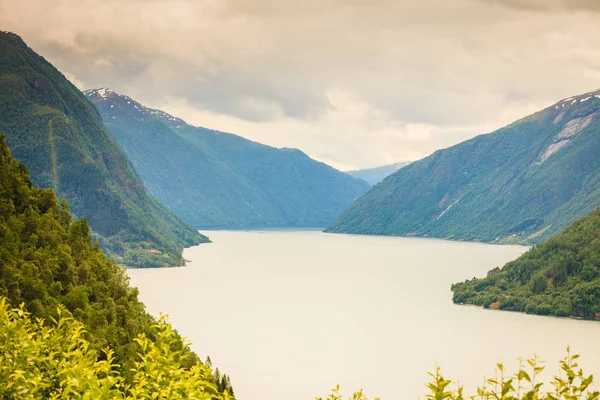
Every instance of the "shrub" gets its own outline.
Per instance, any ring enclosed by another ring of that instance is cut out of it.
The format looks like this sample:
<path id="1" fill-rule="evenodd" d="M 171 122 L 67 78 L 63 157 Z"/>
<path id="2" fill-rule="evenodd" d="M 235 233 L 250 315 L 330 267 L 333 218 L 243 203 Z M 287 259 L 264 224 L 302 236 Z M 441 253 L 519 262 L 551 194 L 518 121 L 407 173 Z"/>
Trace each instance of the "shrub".
<path id="1" fill-rule="evenodd" d="M 485 385 L 477 388 L 476 394 L 468 395 L 464 394 L 464 388 L 443 377 L 439 368 L 434 373 L 430 373 L 432 380 L 426 386 L 429 391 L 425 398 L 429 400 L 464 400 L 468 399 L 495 400 L 594 400 L 600 399 L 600 392 L 590 389 L 593 379 L 592 375 L 586 376 L 577 363 L 578 355 L 572 355 L 569 348 L 567 348 L 567 356 L 560 362 L 561 376 L 556 376 L 549 382 L 554 389 L 546 393 L 542 389 L 544 382 L 538 382 L 537 377 L 544 368 L 536 357 L 530 358 L 524 364 L 521 359 L 519 370 L 513 375 L 507 375 L 503 364 L 497 364 L 494 378 L 487 379 Z M 327 398 L 317 398 L 317 400 L 344 400 L 337 386 Z M 352 394 L 351 400 L 369 400 L 361 391 Z"/>
<path id="2" fill-rule="evenodd" d="M 210 367 L 199 362 L 190 368 L 185 368 L 185 362 L 191 353 L 177 344 L 181 343 L 171 326 L 163 316 L 156 325 L 157 337 L 153 342 L 142 333 L 136 338 L 137 351 L 132 383 L 127 383 L 119 373 L 111 349 L 105 349 L 101 358 L 86 339 L 83 324 L 66 315 L 62 306 L 57 309 L 58 319 L 46 322 L 42 319 L 33 320 L 23 307 L 11 310 L 5 298 L 0 298 L 0 399 L 48 399 L 69 398 L 92 399 L 171 399 L 221 400 L 234 399 L 230 387 L 221 394 L 215 384 Z"/>

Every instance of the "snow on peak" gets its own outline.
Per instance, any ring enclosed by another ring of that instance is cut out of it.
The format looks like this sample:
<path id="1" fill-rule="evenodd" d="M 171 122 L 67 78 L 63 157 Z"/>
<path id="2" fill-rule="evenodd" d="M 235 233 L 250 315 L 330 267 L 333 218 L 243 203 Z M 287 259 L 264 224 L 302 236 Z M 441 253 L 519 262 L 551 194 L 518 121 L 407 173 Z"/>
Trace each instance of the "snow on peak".
<path id="1" fill-rule="evenodd" d="M 102 88 L 98 90 L 97 94 L 102 97 L 108 97 L 108 95 L 111 95 L 115 93 L 111 90 L 107 88 Z"/>
<path id="2" fill-rule="evenodd" d="M 569 97 L 559 101 L 558 103 L 554 104 L 553 109 L 557 110 L 561 108 L 572 106 L 576 104 L 582 104 L 591 100 L 595 100 L 596 98 L 600 99 L 600 89 L 598 90 L 592 91 L 581 95 Z"/>
<path id="3" fill-rule="evenodd" d="M 150 116 L 155 117 L 163 121 L 177 124 L 177 128 L 187 124 L 181 119 L 173 116 L 163 111 L 155 109 L 149 108 L 136 101 L 130 97 L 125 95 L 121 95 L 108 88 L 102 88 L 98 89 L 92 89 L 84 91 L 85 96 L 90 96 L 99 97 L 104 101 L 108 100 L 110 98 L 115 103 L 110 105 L 110 108 L 114 108 L 114 104 L 120 104 L 122 108 L 125 106 L 139 118 L 143 121 L 145 116 Z"/>
<path id="4" fill-rule="evenodd" d="M 163 111 L 142 106 L 143 108 L 143 112 L 151 115 L 157 117 L 163 121 L 174 122 L 178 123 L 178 129 L 181 125 L 185 124 L 185 122 L 179 118 L 177 118 Z"/>
<path id="5" fill-rule="evenodd" d="M 105 88 L 96 89 L 92 89 L 84 91 L 84 94 L 89 96 L 92 95 L 98 96 L 104 99 L 105 99 L 116 94 L 114 91 L 108 88 L 104 87 Z"/>

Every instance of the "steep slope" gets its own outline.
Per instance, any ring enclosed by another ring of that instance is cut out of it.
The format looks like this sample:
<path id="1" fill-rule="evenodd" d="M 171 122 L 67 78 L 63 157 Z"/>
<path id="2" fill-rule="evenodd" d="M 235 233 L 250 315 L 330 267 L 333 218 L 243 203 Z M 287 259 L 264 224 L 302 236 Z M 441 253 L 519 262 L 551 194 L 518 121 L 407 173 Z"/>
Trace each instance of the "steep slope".
<path id="1" fill-rule="evenodd" d="M 26 164 L 30 170 L 33 181 L 42 187 L 50 188 L 70 202 L 73 212 L 79 217 L 86 217 L 104 249 L 119 261 L 129 265 L 144 266 L 180 265 L 182 248 L 205 240 L 197 232 L 162 205 L 147 192 L 125 155 L 106 129 L 93 105 L 56 69 L 32 50 L 16 34 L 0 33 L 0 132 L 4 133 L 15 157 Z"/>
<path id="2" fill-rule="evenodd" d="M 600 90 L 563 100 L 550 107 L 490 134 L 482 135 L 450 148 L 438 151 L 424 159 L 413 163 L 393 174 L 357 201 L 328 227 L 327 231 L 369 234 L 427 236 L 467 240 L 494 242 L 537 243 L 559 232 L 573 221 L 584 216 L 600 205 Z"/>
<path id="3" fill-rule="evenodd" d="M 378 167 L 358 170 L 346 171 L 347 174 L 358 179 L 362 179 L 371 185 L 375 185 L 380 182 L 388 176 L 411 163 L 409 162 L 400 162 L 391 164 Z"/>
<path id="4" fill-rule="evenodd" d="M 63 317 L 71 317 L 83 324 L 86 333 L 79 331 L 97 353 L 108 347 L 114 352 L 115 367 L 128 383 L 132 383 L 136 363 L 139 359 L 139 346 L 135 340 L 141 333 L 152 341 L 159 339 L 155 320 L 146 312 L 143 304 L 137 299 L 138 289 L 131 288 L 126 273 L 104 254 L 92 240 L 86 220 L 73 221 L 69 210 L 64 201 L 59 201 L 51 189 L 42 189 L 32 186 L 26 166 L 12 158 L 4 137 L 0 134 L 0 312 L 4 311 L 4 297 L 15 307 L 23 305 L 35 320 L 40 319 L 51 325 L 51 320 L 58 318 L 57 306 L 64 305 Z M 32 368 L 35 352 L 16 357 L 14 352 L 4 352 L 9 347 L 3 347 L 15 337 L 2 335 L 3 342 L 0 346 L 0 359 L 3 366 L 14 366 L 21 361 L 27 369 Z M 177 360 L 186 368 L 196 363 L 198 359 L 184 344 L 182 340 L 169 328 L 167 333 L 170 339 L 171 350 L 181 350 L 189 360 Z M 46 362 L 42 361 L 37 373 L 50 373 L 49 368 L 57 359 L 50 355 Z M 34 387 L 43 393 L 35 398 L 49 398 L 48 392 L 43 397 L 44 387 L 34 381 Z M 55 357 L 60 350 L 55 342 L 51 349 Z M 24 372 L 17 367 L 14 372 L 16 377 L 23 376 Z M 32 398 L 13 393 L 9 398 Z M 50 379 L 54 384 L 62 381 L 51 375 Z M 74 365 L 60 363 L 68 369 Z M 168 370 L 176 368 L 171 362 Z"/>
<path id="5" fill-rule="evenodd" d="M 486 278 L 467 281 L 452 286 L 454 303 L 474 304 L 499 309 L 547 315 L 582 317 L 588 319 L 600 319 L 600 209 L 596 209 L 591 214 L 575 222 L 562 232 L 503 267 L 489 271 Z"/>
<path id="6" fill-rule="evenodd" d="M 293 149 L 279 149 L 253 142 L 238 136 L 188 125 L 182 120 L 161 111 L 148 108 L 128 97 L 120 95 L 109 89 L 104 88 L 84 92 L 98 109 L 106 125 L 130 158 L 149 190 L 160 200 L 180 216 L 198 228 L 290 226 L 325 226 L 356 198 L 368 189 L 367 184 L 310 158 L 300 151 Z"/>

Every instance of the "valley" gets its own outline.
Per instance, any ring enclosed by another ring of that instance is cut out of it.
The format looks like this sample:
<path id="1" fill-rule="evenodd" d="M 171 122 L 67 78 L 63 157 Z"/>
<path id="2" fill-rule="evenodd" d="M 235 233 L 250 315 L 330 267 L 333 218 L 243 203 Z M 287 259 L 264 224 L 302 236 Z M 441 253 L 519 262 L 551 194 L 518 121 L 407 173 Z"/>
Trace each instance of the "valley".
<path id="1" fill-rule="evenodd" d="M 600 89 L 600 9 L 586 0 L 411 2 L 160 1 L 104 2 L 0 1 L 0 252 L 0 399 L 320 400 L 419 399 L 600 400 L 600 321 Z"/>

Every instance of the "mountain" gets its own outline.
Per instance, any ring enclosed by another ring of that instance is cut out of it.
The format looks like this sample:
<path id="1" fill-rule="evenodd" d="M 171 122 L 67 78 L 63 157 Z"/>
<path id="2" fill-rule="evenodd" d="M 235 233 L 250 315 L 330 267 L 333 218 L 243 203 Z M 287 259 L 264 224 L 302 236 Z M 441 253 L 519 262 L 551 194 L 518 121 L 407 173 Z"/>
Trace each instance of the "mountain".
<path id="1" fill-rule="evenodd" d="M 573 221 L 584 216 L 600 205 L 600 90 L 563 100 L 545 109 L 489 134 L 479 136 L 449 148 L 437 151 L 430 156 L 406 166 L 386 179 L 355 202 L 335 221 L 327 228 L 328 232 L 436 237 L 463 240 L 509 243 L 538 243 L 559 232 Z"/>
<path id="2" fill-rule="evenodd" d="M 149 266 L 182 265 L 182 248 L 207 240 L 150 195 L 136 174 L 129 160 L 104 126 L 96 108 L 58 70 L 31 49 L 16 34 L 1 32 L 0 37 L 0 133 L 4 133 L 15 157 L 27 165 L 33 181 L 41 187 L 52 188 L 60 196 L 68 200 L 75 215 L 86 218 L 104 249 L 119 262 L 134 266 Z"/>
<path id="3" fill-rule="evenodd" d="M 378 167 L 358 170 L 346 171 L 347 174 L 358 179 L 362 179 L 371 185 L 375 185 L 380 182 L 385 178 L 400 169 L 411 163 L 409 162 L 400 162 L 396 163 Z"/>
<path id="4" fill-rule="evenodd" d="M 299 150 L 266 146 L 235 135 L 193 126 L 162 111 L 148 108 L 129 97 L 105 88 L 85 91 L 85 95 L 95 104 L 107 127 L 130 158 L 149 190 L 161 201 L 181 217 L 198 228 L 293 226 L 318 227 L 328 224 L 355 199 L 369 189 L 367 183 L 351 177 L 325 164 L 313 160 Z"/>
<path id="5" fill-rule="evenodd" d="M 154 362 L 163 360 L 162 368 L 167 376 L 198 363 L 198 358 L 169 326 L 156 326 L 157 321 L 145 311 L 144 305 L 137 299 L 138 289 L 131 288 L 125 271 L 108 258 L 92 239 L 86 219 L 74 221 L 64 201 L 59 201 L 51 189 L 42 189 L 32 185 L 27 168 L 12 157 L 3 135 L 0 135 L 0 320 L 0 357 L 1 361 L 0 374 L 0 398 L 55 398 L 49 394 L 53 388 L 62 393 L 61 397 L 75 397 L 65 390 L 67 377 L 73 375 L 72 384 L 77 386 L 77 382 L 93 382 L 94 371 L 105 377 L 108 372 L 118 374 L 118 380 L 123 380 L 118 391 L 139 383 L 141 339 L 152 347 L 156 345 L 165 349 L 161 339 L 169 338 L 167 348 L 177 353 L 177 358 L 152 358 Z M 27 312 L 38 328 L 56 326 L 58 335 L 43 350 L 38 346 L 51 335 L 47 332 L 33 339 L 33 326 L 26 328 L 17 321 L 24 313 L 6 318 L 11 305 Z M 82 353 L 91 351 L 85 359 L 91 363 L 112 358 L 110 368 L 89 368 L 74 374 L 73 370 Z M 61 329 L 72 323 L 73 318 L 79 327 L 66 332 Z M 121 398 L 97 394 L 83 398 Z M 15 386 L 30 386 L 27 390 L 15 391 Z M 100 351 L 109 348 L 113 356 L 106 356 Z M 230 389 L 221 385 L 221 392 Z M 207 377 L 210 382 L 217 383 L 215 379 Z M 55 372 L 60 369 L 64 375 Z M 60 318 L 63 323 L 55 323 Z"/>
<path id="6" fill-rule="evenodd" d="M 475 278 L 452 286 L 454 302 L 480 305 L 486 308 L 491 308 L 547 315 L 579 317 L 589 319 L 600 319 L 600 209 L 596 209 L 591 214 L 573 223 L 561 233 L 529 251 L 514 261 L 508 263 L 502 269 L 496 268 L 488 272 L 487 277 L 480 279 Z"/>

